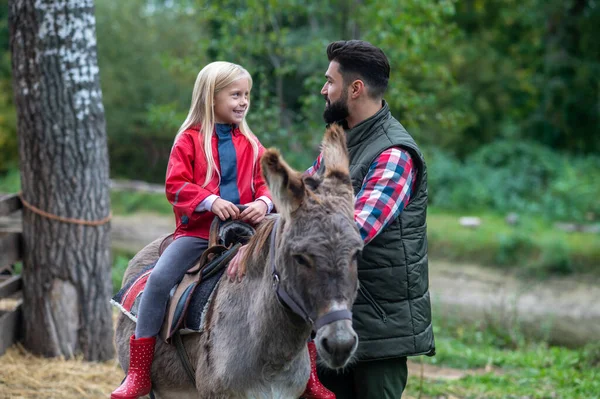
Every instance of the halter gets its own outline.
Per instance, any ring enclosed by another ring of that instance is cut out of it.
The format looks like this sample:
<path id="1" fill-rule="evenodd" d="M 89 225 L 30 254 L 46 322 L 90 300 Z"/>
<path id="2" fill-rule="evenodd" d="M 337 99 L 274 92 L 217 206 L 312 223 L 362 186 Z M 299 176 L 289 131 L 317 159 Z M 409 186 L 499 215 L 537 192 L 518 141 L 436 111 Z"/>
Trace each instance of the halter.
<path id="1" fill-rule="evenodd" d="M 312 326 L 312 330 L 315 334 L 321 327 L 339 320 L 347 319 L 352 321 L 352 313 L 348 310 L 338 310 L 329 312 L 316 319 L 316 312 L 309 313 L 304 305 L 301 301 L 294 300 L 280 284 L 280 277 L 276 268 L 275 255 L 275 250 L 276 234 L 280 219 L 278 217 L 275 222 L 271 233 L 269 254 L 271 261 L 273 284 L 273 288 L 280 303 L 288 308 L 295 314 L 302 318 L 306 322 Z"/>

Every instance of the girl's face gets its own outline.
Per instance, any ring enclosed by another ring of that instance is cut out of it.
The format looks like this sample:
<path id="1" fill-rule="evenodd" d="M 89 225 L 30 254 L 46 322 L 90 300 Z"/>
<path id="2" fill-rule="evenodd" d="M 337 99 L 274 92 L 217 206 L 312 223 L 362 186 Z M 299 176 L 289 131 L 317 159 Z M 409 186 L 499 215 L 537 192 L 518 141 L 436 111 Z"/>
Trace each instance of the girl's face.
<path id="1" fill-rule="evenodd" d="M 247 78 L 243 77 L 231 83 L 215 95 L 214 104 L 214 108 L 215 122 L 218 123 L 239 125 L 243 120 L 249 105 L 250 86 Z"/>

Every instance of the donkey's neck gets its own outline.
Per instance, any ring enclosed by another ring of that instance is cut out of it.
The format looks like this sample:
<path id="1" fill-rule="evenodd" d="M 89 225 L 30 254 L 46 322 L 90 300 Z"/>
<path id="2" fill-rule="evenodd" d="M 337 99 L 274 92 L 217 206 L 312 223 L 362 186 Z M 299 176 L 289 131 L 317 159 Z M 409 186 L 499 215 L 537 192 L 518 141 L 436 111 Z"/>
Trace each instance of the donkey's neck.
<path id="1" fill-rule="evenodd" d="M 248 334 L 251 341 L 256 343 L 256 350 L 260 353 L 264 353 L 275 368 L 277 360 L 282 368 L 299 355 L 300 351 L 304 349 L 311 330 L 310 326 L 298 316 L 294 314 L 280 302 L 273 286 L 272 259 L 276 254 L 269 251 L 270 239 L 265 241 L 260 250 L 252 259 L 247 259 L 250 264 L 253 260 L 260 263 L 262 267 L 255 265 L 248 265 L 249 272 L 247 276 L 247 283 L 244 288 L 243 298 L 253 298 L 248 305 Z M 278 228 L 277 223 L 273 223 L 265 232 L 271 233 L 274 228 Z"/>
<path id="2" fill-rule="evenodd" d="M 249 312 L 250 318 L 254 318 L 254 323 L 249 322 L 249 339 L 256 343 L 256 349 L 261 353 L 265 353 L 271 363 L 278 360 L 283 366 L 298 356 L 299 352 L 305 348 L 311 329 L 307 323 L 287 309 L 280 303 L 274 290 L 272 282 L 271 272 L 266 269 L 262 278 L 254 284 L 249 282 L 248 287 L 256 300 L 249 303 Z"/>
<path id="3" fill-rule="evenodd" d="M 268 239 L 263 239 L 262 244 L 248 249 L 251 254 L 247 259 L 247 274 L 239 284 L 223 281 L 220 286 L 215 310 L 215 321 L 210 332 L 212 352 L 219 353 L 215 370 L 221 370 L 218 374 L 240 388 L 249 386 L 259 381 L 269 381 L 286 375 L 289 381 L 303 377 L 303 371 L 307 370 L 306 342 L 310 335 L 311 327 L 299 317 L 293 314 L 281 305 L 273 288 Z M 269 237 L 273 225 L 256 232 L 264 238 Z M 306 384 L 304 379 L 300 384 Z"/>

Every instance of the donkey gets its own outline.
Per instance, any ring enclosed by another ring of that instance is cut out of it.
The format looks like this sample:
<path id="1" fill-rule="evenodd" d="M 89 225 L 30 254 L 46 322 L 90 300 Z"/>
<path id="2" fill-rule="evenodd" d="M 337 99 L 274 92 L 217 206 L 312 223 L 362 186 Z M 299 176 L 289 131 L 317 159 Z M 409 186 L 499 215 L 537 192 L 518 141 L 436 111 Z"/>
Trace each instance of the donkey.
<path id="1" fill-rule="evenodd" d="M 340 370 L 350 362 L 358 344 L 358 337 L 352 327 L 350 311 L 358 290 L 357 257 L 363 244 L 354 221 L 353 191 L 349 174 L 345 133 L 339 126 L 327 128 L 322 144 L 324 172 L 315 177 L 306 177 L 290 168 L 275 149 L 267 150 L 261 160 L 261 167 L 280 217 L 271 216 L 259 225 L 240 261 L 247 273 L 241 282 L 232 282 L 224 275 L 218 285 L 206 317 L 206 327 L 202 333 L 183 335 L 183 343 L 195 371 L 196 386 L 187 377 L 174 347 L 159 340 L 156 345 L 152 376 L 154 394 L 160 398 L 298 398 L 303 392 L 309 377 L 310 365 L 306 344 L 313 331 L 318 353 L 327 367 Z M 116 342 L 120 364 L 125 370 L 129 363 L 129 338 L 135 331 L 135 323 L 120 313 L 117 323 Z M 124 284 L 144 267 L 157 259 L 160 238 L 143 249 L 132 259 L 124 275 Z"/>

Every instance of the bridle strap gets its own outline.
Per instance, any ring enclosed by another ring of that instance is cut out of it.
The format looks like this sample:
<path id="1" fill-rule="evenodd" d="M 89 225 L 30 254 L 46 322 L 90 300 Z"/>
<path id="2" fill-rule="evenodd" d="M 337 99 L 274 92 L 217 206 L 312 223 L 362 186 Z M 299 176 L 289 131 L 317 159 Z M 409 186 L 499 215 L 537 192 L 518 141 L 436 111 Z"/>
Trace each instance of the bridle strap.
<path id="1" fill-rule="evenodd" d="M 314 332 L 318 331 L 322 327 L 333 322 L 344 319 L 352 320 L 352 312 L 346 309 L 340 310 L 329 312 L 324 315 L 316 320 L 313 327 Z"/>
<path id="2" fill-rule="evenodd" d="M 321 327 L 339 320 L 345 319 L 352 320 L 352 313 L 348 310 L 338 310 L 329 312 L 315 320 L 315 317 L 308 312 L 302 302 L 294 300 L 280 284 L 280 277 L 276 268 L 275 255 L 276 239 L 277 229 L 279 225 L 280 218 L 278 217 L 273 226 L 270 238 L 270 244 L 269 255 L 271 260 L 271 264 L 273 283 L 273 287 L 279 301 L 281 303 L 306 322 L 311 325 L 315 334 Z"/>
<path id="3" fill-rule="evenodd" d="M 276 268 L 275 255 L 276 239 L 277 229 L 279 225 L 280 218 L 278 217 L 274 223 L 270 238 L 270 255 L 272 272 L 273 282 L 273 287 L 280 302 L 287 306 L 294 313 L 310 324 L 313 325 L 313 319 L 303 305 L 294 300 L 280 284 L 280 277 Z"/>

